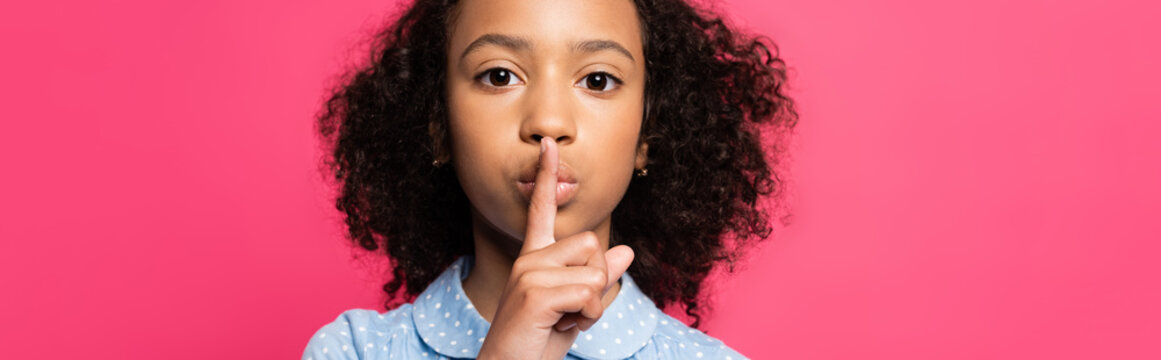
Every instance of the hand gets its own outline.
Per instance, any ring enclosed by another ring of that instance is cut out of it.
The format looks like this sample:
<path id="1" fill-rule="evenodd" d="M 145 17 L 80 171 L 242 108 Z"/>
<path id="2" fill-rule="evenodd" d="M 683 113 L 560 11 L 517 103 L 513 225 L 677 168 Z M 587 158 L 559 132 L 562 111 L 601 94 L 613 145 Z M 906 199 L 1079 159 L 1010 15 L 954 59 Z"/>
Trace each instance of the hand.
<path id="1" fill-rule="evenodd" d="M 632 250 L 623 244 L 605 251 L 595 233 L 586 231 L 558 241 L 554 238 L 555 218 L 557 209 L 556 194 L 559 158 L 557 145 L 553 139 L 546 137 L 541 140 L 540 164 L 529 207 L 526 234 L 519 256 L 515 261 L 496 313 L 479 355 L 479 359 L 562 359 L 580 331 L 589 329 L 601 316 L 605 308 L 601 299 L 628 268 L 634 257 Z"/>

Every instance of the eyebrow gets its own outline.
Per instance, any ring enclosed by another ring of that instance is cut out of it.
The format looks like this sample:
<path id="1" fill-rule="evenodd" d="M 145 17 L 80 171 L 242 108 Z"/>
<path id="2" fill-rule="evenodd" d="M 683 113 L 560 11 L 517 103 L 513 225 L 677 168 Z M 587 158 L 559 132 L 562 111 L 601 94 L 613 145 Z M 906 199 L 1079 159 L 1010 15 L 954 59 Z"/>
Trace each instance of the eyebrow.
<path id="1" fill-rule="evenodd" d="M 468 45 L 460 57 L 461 61 L 471 53 L 486 45 L 493 45 L 515 50 L 527 50 L 531 48 L 531 43 L 525 38 L 507 35 L 489 33 L 481 36 Z"/>
<path id="2" fill-rule="evenodd" d="M 613 50 L 625 56 L 635 63 L 635 60 L 631 53 L 623 46 L 615 41 L 607 40 L 587 40 L 574 44 L 573 49 L 580 52 L 587 53 L 591 53 L 606 50 Z"/>
<path id="3" fill-rule="evenodd" d="M 498 46 L 517 51 L 532 49 L 531 42 L 527 39 L 522 37 L 500 34 L 489 33 L 481 36 L 468 45 L 460 56 L 461 61 L 471 53 L 486 45 L 491 45 Z M 608 50 L 612 50 L 622 55 L 635 62 L 635 59 L 629 51 L 622 45 L 612 40 L 586 40 L 579 42 L 573 43 L 572 48 L 574 52 L 590 53 Z"/>

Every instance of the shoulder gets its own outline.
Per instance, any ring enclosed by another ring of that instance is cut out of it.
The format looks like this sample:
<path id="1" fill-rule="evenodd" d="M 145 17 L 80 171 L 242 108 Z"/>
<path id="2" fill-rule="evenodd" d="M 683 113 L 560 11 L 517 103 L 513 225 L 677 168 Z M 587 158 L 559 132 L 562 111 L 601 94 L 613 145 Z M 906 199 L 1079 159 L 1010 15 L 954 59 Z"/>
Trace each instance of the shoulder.
<path id="1" fill-rule="evenodd" d="M 340 359 L 370 359 L 409 358 L 412 353 L 418 356 L 422 351 L 422 345 L 415 334 L 414 323 L 411 319 L 412 305 L 406 304 L 383 314 L 371 309 L 351 309 L 343 312 L 333 321 L 322 326 L 308 341 L 302 359 L 307 360 Z"/>
<path id="2" fill-rule="evenodd" d="M 659 320 L 650 342 L 642 351 L 651 354 L 657 354 L 656 358 L 663 359 L 712 359 L 737 360 L 749 359 L 728 346 L 721 341 L 683 323 L 663 313 L 658 312 Z"/>

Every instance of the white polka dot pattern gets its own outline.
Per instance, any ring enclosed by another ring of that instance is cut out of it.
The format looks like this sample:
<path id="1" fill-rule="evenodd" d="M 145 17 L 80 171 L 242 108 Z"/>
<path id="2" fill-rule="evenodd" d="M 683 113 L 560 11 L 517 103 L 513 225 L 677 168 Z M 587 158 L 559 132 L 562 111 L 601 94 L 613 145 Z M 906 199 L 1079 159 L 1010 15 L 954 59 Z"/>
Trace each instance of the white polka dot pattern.
<path id="1" fill-rule="evenodd" d="M 461 283 L 471 266 L 471 256 L 459 259 L 443 273 L 411 304 L 406 304 L 386 313 L 363 309 L 354 309 L 343 312 L 335 321 L 322 327 L 310 338 L 302 358 L 306 360 L 341 359 L 433 359 L 476 358 L 491 325 L 478 314 L 463 291 Z M 565 359 L 747 359 L 719 341 L 660 312 L 626 273 L 621 279 L 622 287 L 614 301 L 594 326 L 579 334 Z"/>

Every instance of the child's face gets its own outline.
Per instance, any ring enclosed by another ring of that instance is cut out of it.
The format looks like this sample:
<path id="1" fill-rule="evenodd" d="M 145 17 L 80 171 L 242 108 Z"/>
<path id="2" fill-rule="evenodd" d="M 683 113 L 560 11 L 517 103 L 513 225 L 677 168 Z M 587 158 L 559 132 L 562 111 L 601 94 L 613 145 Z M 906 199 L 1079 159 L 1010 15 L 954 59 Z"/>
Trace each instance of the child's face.
<path id="1" fill-rule="evenodd" d="M 489 226 L 514 239 L 523 239 L 532 177 L 536 168 L 541 137 L 555 138 L 559 145 L 561 175 L 576 181 L 574 190 L 558 192 L 559 206 L 554 229 L 557 239 L 587 230 L 608 234 L 611 213 L 623 196 L 636 168 L 645 166 L 645 146 L 637 144 L 643 117 L 645 70 L 641 31 L 634 4 L 629 0 L 465 0 L 459 6 L 459 15 L 449 29 L 447 77 L 452 164 L 473 207 L 475 226 Z"/>

